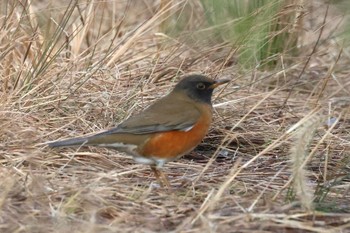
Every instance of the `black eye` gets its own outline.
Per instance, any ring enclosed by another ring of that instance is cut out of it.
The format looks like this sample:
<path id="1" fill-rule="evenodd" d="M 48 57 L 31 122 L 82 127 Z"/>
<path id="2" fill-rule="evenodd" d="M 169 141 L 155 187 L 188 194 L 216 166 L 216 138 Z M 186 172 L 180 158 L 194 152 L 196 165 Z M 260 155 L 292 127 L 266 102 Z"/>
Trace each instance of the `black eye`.
<path id="1" fill-rule="evenodd" d="M 206 88 L 205 84 L 201 83 L 198 83 L 196 87 L 198 88 L 196 89 L 203 90 Z"/>

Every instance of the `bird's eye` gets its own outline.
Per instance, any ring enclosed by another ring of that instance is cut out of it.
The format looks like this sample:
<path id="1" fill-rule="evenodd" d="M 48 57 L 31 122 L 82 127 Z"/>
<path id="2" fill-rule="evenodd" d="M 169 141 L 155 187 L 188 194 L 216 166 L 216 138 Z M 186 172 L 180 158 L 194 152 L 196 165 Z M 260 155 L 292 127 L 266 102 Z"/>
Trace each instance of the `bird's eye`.
<path id="1" fill-rule="evenodd" d="M 198 88 L 196 89 L 203 90 L 206 88 L 205 84 L 201 83 L 198 83 L 196 87 Z"/>

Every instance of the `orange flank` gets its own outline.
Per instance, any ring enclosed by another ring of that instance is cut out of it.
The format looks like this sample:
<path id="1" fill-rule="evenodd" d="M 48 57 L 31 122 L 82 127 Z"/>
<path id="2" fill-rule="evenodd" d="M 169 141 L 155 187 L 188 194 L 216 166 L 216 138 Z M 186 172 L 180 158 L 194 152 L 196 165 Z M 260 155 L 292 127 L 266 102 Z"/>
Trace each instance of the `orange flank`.
<path id="1" fill-rule="evenodd" d="M 141 149 L 141 153 L 146 157 L 150 157 L 173 160 L 185 154 L 195 148 L 199 144 L 206 134 L 209 128 L 211 121 L 211 115 L 208 114 L 207 117 L 202 116 L 192 129 L 188 131 L 173 131 L 157 133 L 147 141 L 145 145 Z"/>

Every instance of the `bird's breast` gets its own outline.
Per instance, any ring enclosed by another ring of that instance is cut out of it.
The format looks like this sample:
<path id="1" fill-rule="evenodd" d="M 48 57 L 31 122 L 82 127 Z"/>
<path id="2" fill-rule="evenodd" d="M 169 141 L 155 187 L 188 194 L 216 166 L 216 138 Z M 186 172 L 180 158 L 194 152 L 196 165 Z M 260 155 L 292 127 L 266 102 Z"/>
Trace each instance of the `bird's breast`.
<path id="1" fill-rule="evenodd" d="M 189 152 L 195 148 L 201 141 L 207 133 L 212 120 L 212 115 L 211 108 L 206 108 L 208 109 L 203 109 L 204 112 L 193 127 L 182 131 L 177 130 L 157 133 L 150 137 L 144 145 L 138 149 L 138 153 L 146 157 L 162 159 L 166 159 L 170 161 L 175 159 Z"/>

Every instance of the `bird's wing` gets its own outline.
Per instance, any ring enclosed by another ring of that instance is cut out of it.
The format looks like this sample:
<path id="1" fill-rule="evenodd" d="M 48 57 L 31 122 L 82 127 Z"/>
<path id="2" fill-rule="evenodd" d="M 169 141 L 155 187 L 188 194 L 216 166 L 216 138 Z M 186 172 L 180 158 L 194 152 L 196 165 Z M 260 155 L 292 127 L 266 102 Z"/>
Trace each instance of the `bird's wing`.
<path id="1" fill-rule="evenodd" d="M 193 103 L 185 101 L 173 100 L 170 98 L 166 98 L 156 102 L 152 105 L 142 112 L 129 118 L 116 127 L 100 134 L 118 134 L 122 133 L 139 134 L 145 134 L 159 132 L 170 131 L 175 130 L 186 131 L 192 128 L 200 118 L 200 113 Z"/>

